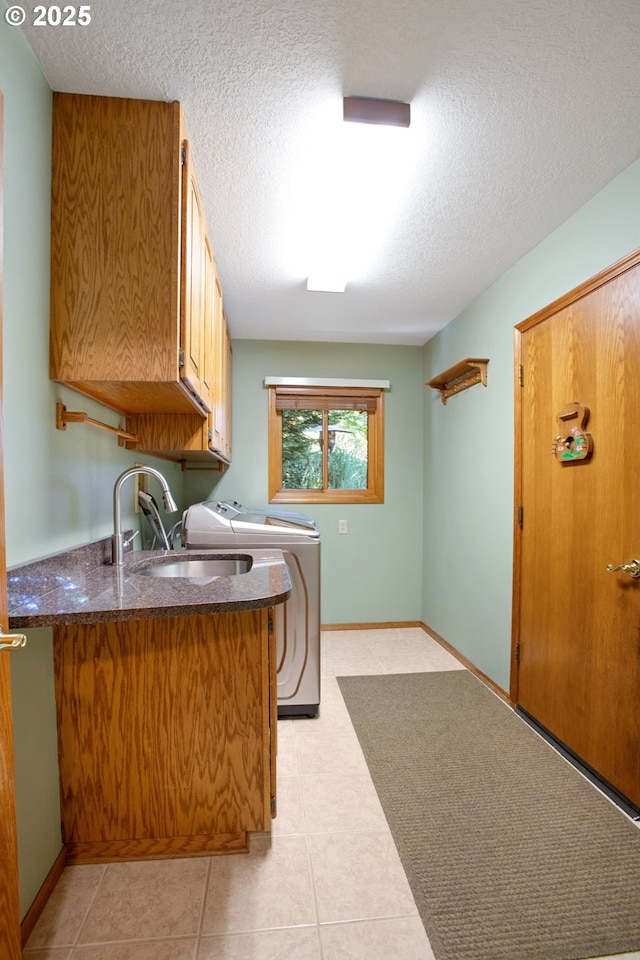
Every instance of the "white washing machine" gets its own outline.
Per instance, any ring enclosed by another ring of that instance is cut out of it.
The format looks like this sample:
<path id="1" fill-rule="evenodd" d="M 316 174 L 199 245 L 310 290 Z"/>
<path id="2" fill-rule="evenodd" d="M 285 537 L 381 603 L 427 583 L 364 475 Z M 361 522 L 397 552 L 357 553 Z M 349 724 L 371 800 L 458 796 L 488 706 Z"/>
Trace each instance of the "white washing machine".
<path id="1" fill-rule="evenodd" d="M 284 603 L 276 606 L 275 627 L 276 633 L 278 717 L 317 716 L 320 702 L 320 534 L 313 520 L 304 514 L 281 511 L 265 511 L 245 506 L 238 502 L 208 501 L 192 505 L 184 512 L 181 535 L 183 546 L 188 549 L 255 549 L 275 546 L 283 552 L 292 583 L 291 597 Z"/>

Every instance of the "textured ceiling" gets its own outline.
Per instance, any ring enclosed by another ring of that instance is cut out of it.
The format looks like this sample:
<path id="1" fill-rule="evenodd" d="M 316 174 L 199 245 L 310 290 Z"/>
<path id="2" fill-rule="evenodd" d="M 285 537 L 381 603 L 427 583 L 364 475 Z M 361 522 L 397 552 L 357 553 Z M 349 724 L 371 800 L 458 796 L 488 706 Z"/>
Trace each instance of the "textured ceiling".
<path id="1" fill-rule="evenodd" d="M 53 90 L 182 101 L 234 338 L 423 344 L 527 252 L 640 155 L 640 4 L 635 0 L 307 0 L 96 0 L 92 5 L 90 26 L 22 28 Z M 314 117 L 332 97 L 338 104 L 343 94 L 411 100 L 416 173 L 370 276 L 348 285 L 345 294 L 311 293 L 305 289 L 306 275 L 292 267 L 305 200 L 298 191 L 314 142 Z"/>

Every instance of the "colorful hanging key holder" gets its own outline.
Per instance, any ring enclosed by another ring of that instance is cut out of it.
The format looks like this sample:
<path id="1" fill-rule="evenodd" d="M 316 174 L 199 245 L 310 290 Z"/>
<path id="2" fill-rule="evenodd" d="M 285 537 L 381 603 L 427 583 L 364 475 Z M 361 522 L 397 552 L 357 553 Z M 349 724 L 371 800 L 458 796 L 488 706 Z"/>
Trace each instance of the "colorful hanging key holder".
<path id="1" fill-rule="evenodd" d="M 593 440 L 591 435 L 584 430 L 589 418 L 589 408 L 582 404 L 574 402 L 564 406 L 557 416 L 560 427 L 560 435 L 554 438 L 552 451 L 557 459 L 562 462 L 573 462 L 587 459 L 593 451 Z"/>

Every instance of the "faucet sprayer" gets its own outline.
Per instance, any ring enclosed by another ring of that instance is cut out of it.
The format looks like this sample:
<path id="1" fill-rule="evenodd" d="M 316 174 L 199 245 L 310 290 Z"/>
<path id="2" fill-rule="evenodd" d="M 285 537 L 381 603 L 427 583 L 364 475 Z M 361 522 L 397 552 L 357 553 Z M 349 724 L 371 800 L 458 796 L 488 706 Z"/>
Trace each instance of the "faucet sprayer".
<path id="1" fill-rule="evenodd" d="M 114 565 L 122 566 L 124 562 L 124 542 L 121 527 L 120 492 L 125 479 L 138 474 L 147 474 L 156 478 L 161 485 L 165 507 L 168 512 L 177 512 L 178 508 L 174 500 L 167 482 L 161 473 L 152 467 L 144 466 L 130 468 L 125 471 L 117 478 L 114 488 L 114 498 L 113 502 L 114 516 L 114 533 L 112 539 L 113 546 L 112 561 Z"/>

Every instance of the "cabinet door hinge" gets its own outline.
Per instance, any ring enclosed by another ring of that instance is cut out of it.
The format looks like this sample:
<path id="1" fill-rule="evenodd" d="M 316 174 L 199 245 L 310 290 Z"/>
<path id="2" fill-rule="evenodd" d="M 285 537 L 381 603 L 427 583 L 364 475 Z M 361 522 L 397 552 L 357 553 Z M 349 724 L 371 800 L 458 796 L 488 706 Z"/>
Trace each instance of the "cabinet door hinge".
<path id="1" fill-rule="evenodd" d="M 187 144 L 183 143 L 181 149 L 181 165 L 185 165 L 187 161 L 187 150 L 186 145 Z"/>
<path id="2" fill-rule="evenodd" d="M 519 363 L 518 368 L 518 384 L 522 387 L 524 383 L 524 378 L 523 365 Z"/>
<path id="3" fill-rule="evenodd" d="M 272 818 L 276 816 L 276 798 L 275 796 L 271 796 L 270 801 L 270 810 L 271 816 Z"/>
<path id="4" fill-rule="evenodd" d="M 180 368 L 184 367 L 185 363 L 185 354 L 184 350 L 180 349 L 178 353 L 178 358 L 179 366 Z"/>
<path id="5" fill-rule="evenodd" d="M 524 512 L 523 505 L 518 505 L 517 510 L 517 522 L 520 528 L 523 528 L 523 524 Z"/>

